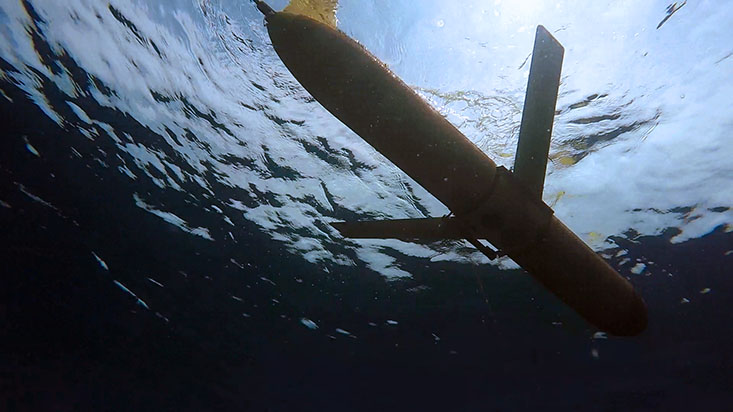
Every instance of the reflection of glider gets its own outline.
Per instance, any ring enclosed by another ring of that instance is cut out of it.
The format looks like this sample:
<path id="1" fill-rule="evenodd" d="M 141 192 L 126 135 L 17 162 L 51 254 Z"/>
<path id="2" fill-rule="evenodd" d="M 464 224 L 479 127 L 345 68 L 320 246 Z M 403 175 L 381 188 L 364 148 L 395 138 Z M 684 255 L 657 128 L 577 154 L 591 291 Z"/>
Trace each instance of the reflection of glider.
<path id="1" fill-rule="evenodd" d="M 516 158 L 513 172 L 498 166 L 460 132 L 360 45 L 341 32 L 304 16 L 274 11 L 262 1 L 254 0 L 265 16 L 268 30 L 274 49 L 296 79 L 330 112 L 452 210 L 451 217 L 333 223 L 342 236 L 355 238 L 442 239 L 466 239 L 492 260 L 499 254 L 508 255 L 557 296 L 596 327 L 616 335 L 637 335 L 645 329 L 647 322 L 646 306 L 631 285 L 557 219 L 541 198 L 564 49 L 543 26 L 538 27 L 535 42 Z M 490 242 L 496 250 L 478 239 Z"/>

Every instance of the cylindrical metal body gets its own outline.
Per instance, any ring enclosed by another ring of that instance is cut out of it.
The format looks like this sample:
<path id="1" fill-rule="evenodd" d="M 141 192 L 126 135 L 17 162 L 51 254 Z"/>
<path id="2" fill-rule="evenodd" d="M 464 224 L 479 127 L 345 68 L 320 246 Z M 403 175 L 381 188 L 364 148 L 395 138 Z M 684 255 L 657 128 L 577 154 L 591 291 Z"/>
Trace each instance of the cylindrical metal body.
<path id="1" fill-rule="evenodd" d="M 470 231 L 465 237 L 484 238 L 500 248 L 557 296 L 597 327 L 616 335 L 635 335 L 644 330 L 647 322 L 646 307 L 631 285 L 557 219 L 551 210 L 505 169 L 499 167 L 459 131 L 360 45 L 341 32 L 306 17 L 283 13 L 267 15 L 268 29 L 275 50 L 298 81 L 330 112 L 452 210 Z"/>
<path id="2" fill-rule="evenodd" d="M 495 163 L 433 108 L 359 44 L 341 32 L 306 17 L 281 12 L 268 17 L 268 29 L 274 48 L 290 71 L 309 93 L 330 112 L 411 177 L 455 212 L 468 205 L 476 204 L 487 194 L 495 173 Z"/>

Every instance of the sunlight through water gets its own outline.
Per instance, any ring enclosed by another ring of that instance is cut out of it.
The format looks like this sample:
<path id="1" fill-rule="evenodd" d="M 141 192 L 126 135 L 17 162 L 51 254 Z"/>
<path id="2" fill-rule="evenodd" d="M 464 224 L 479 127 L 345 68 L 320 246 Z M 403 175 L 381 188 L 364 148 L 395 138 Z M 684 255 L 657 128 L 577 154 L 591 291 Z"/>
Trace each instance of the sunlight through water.
<path id="1" fill-rule="evenodd" d="M 424 259 L 484 263 L 487 259 L 462 242 L 414 243 L 392 240 L 345 240 L 328 223 L 345 220 L 442 216 L 448 209 L 317 104 L 289 73 L 270 46 L 260 13 L 247 1 L 211 0 L 180 0 L 164 2 L 71 0 L 62 2 L 3 2 L 0 8 L 0 48 L 4 61 L 0 76 L 22 88 L 47 116 L 63 127 L 78 128 L 89 140 L 107 142 L 133 162 L 109 162 L 115 152 L 98 158 L 127 179 L 149 179 L 162 191 L 188 193 L 189 201 L 229 226 L 233 215 L 244 216 L 291 251 L 312 262 L 351 266 L 359 261 L 388 277 L 411 275 L 399 263 L 398 255 Z M 666 10 L 665 2 L 488 1 L 448 2 L 374 2 L 270 2 L 275 9 L 309 10 L 360 41 L 499 164 L 512 167 L 535 27 L 543 23 L 566 48 L 544 199 L 567 225 L 597 250 L 617 248 L 614 239 L 659 234 L 670 227 L 680 231 L 673 240 L 680 243 L 733 223 L 733 147 L 730 143 L 733 60 L 730 39 L 733 4 L 698 2 L 685 5 L 657 30 Z M 158 204 L 156 193 L 137 193 L 137 205 L 185 231 L 219 242 L 210 229 L 175 212 L 172 205 Z M 158 138 L 141 140 L 139 130 L 106 121 L 100 109 L 125 113 Z M 63 105 L 48 97 L 51 89 L 63 97 Z M 517 267 L 505 258 L 497 263 L 500 267 Z M 46 53 L 61 57 L 50 64 Z M 206 195 L 193 195 L 191 184 Z"/>

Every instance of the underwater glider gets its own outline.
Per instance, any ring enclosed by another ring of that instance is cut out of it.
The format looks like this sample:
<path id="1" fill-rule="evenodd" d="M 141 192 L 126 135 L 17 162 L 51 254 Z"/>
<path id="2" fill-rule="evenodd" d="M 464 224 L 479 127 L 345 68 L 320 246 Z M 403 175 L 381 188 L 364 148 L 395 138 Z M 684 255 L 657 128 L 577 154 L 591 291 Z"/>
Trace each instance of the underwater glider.
<path id="1" fill-rule="evenodd" d="M 452 211 L 450 217 L 332 223 L 344 237 L 436 240 L 449 239 L 466 239 L 490 259 L 506 254 L 590 323 L 602 330 L 618 336 L 632 336 L 641 333 L 647 326 L 647 306 L 630 284 L 579 238 L 554 216 L 554 211 L 541 200 L 564 49 L 542 25 L 537 29 L 515 163 L 513 172 L 495 164 L 491 159 L 361 45 L 338 30 L 305 16 L 275 11 L 261 0 L 253 0 L 264 15 L 272 45 L 284 64 L 299 82 L 321 105 L 444 204 Z M 488 241 L 496 250 L 480 241 Z"/>

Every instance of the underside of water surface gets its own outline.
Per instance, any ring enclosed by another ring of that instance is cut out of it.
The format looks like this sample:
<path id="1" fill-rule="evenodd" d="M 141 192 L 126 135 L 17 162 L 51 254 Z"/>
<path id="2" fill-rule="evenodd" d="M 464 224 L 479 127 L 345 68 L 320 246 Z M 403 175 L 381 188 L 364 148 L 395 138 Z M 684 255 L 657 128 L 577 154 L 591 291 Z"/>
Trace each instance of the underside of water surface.
<path id="1" fill-rule="evenodd" d="M 730 402 L 733 285 L 728 270 L 733 254 L 733 104 L 733 47 L 730 43 L 733 3 L 704 1 L 667 3 L 543 1 L 383 1 L 269 2 L 274 9 L 310 13 L 359 41 L 499 165 L 513 167 L 536 24 L 542 24 L 566 47 L 543 199 L 556 215 L 638 289 L 649 307 L 649 330 L 636 339 L 611 338 L 591 327 L 505 257 L 492 262 L 465 241 L 420 242 L 344 239 L 329 224 L 337 221 L 438 217 L 449 213 L 446 207 L 318 104 L 286 69 L 271 46 L 261 14 L 251 2 L 222 0 L 0 1 L 0 6 L 0 97 L 4 138 L 0 152 L 0 217 L 5 277 L 2 306 L 10 410 L 247 409 L 283 410 L 405 408 L 484 410 L 577 408 L 582 410 L 721 409 Z"/>

